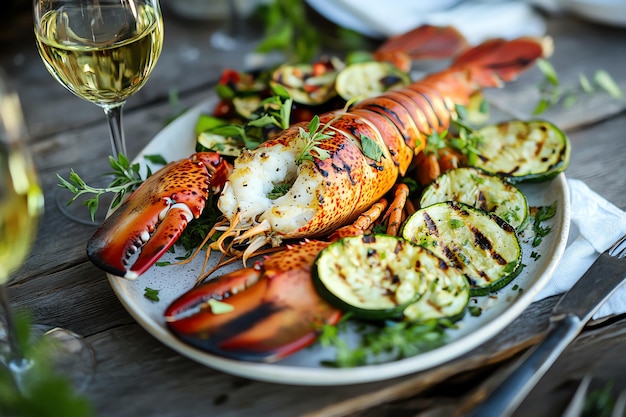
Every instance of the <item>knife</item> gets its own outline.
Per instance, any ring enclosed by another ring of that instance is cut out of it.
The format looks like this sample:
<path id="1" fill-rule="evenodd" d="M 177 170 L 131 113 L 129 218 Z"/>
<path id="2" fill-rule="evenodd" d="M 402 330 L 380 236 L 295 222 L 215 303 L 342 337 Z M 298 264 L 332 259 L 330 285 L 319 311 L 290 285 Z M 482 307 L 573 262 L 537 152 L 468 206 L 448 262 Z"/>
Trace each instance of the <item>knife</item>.
<path id="1" fill-rule="evenodd" d="M 480 403 L 468 412 L 462 414 L 468 417 L 509 417 L 565 349 L 576 337 L 599 308 L 626 280 L 626 235 L 624 235 L 600 256 L 570 290 L 565 293 L 554 307 L 550 319 L 550 326 L 546 337 L 538 344 L 532 348 L 511 367 L 491 378 L 471 395 L 469 404 Z"/>

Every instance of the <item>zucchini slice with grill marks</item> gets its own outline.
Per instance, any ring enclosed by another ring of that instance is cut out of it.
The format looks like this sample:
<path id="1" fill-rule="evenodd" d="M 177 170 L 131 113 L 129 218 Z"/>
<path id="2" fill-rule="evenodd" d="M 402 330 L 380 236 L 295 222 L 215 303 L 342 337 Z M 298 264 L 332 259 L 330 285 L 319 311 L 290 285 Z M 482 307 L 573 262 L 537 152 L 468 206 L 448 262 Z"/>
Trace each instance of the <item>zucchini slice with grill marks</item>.
<path id="1" fill-rule="evenodd" d="M 436 203 L 448 201 L 457 201 L 477 207 L 488 212 L 492 212 L 506 221 L 518 231 L 523 229 L 529 221 L 529 210 L 526 197 L 516 186 L 505 181 L 502 177 L 496 176 L 475 168 L 465 167 L 450 170 L 441 175 L 423 191 L 420 200 L 420 207 L 426 207 Z"/>
<path id="2" fill-rule="evenodd" d="M 349 65 L 338 73 L 336 81 L 336 89 L 338 94 L 346 101 L 356 97 L 360 100 L 377 96 L 388 90 L 408 85 L 411 81 L 409 74 L 403 72 L 392 64 L 387 62 L 370 61 L 356 63 Z"/>
<path id="3" fill-rule="evenodd" d="M 466 276 L 471 286 L 470 295 L 484 295 L 502 288 L 521 272 L 523 267 L 521 247 L 514 228 L 496 215 L 460 202 L 450 201 L 442 203 L 438 203 L 418 210 L 408 218 L 401 233 L 404 238 L 428 249 L 449 262 L 453 266 L 459 268 Z"/>
<path id="4" fill-rule="evenodd" d="M 313 268 L 313 281 L 320 296 L 338 308 L 352 313 L 355 318 L 368 319 L 391 319 L 402 318 L 413 321 L 444 318 L 459 319 L 466 308 L 469 298 L 469 285 L 463 273 L 429 251 L 399 237 L 381 234 L 347 237 L 331 244 L 318 255 Z"/>
<path id="5" fill-rule="evenodd" d="M 477 145 L 478 154 L 471 165 L 482 169 L 491 173 L 506 177 L 511 182 L 536 182 L 547 181 L 567 169 L 570 160 L 571 146 L 565 133 L 550 122 L 538 120 L 530 121 L 520 121 L 516 120 L 483 127 L 478 132 L 482 139 Z"/>

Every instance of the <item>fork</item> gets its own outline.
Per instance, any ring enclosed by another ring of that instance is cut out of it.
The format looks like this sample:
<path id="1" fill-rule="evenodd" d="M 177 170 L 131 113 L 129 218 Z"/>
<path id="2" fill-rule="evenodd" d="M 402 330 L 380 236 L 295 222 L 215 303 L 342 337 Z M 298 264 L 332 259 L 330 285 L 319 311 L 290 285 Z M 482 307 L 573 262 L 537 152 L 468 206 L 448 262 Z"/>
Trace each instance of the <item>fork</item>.
<path id="1" fill-rule="evenodd" d="M 471 395 L 463 408 L 465 415 L 474 417 L 491 416 L 510 416 L 558 357 L 575 338 L 599 308 L 626 280 L 626 235 L 623 235 L 608 249 L 602 254 L 570 290 L 562 296 L 552 312 L 550 329 L 545 339 L 529 351 L 512 368 L 506 369 L 506 373 L 500 372 L 488 380 Z M 464 408 L 468 406 L 472 408 L 469 412 Z M 603 278 L 598 280 L 598 275 Z"/>

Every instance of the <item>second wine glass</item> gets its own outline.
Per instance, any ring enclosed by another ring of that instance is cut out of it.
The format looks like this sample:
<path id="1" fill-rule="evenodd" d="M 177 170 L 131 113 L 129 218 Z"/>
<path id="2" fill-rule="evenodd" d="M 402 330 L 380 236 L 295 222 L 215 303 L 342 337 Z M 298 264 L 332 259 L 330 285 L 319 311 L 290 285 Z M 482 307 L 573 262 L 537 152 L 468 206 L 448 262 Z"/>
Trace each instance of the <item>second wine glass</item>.
<path id="1" fill-rule="evenodd" d="M 90 381 L 93 375 L 95 363 L 92 349 L 83 338 L 68 330 L 57 328 L 46 331 L 49 326 L 33 326 L 30 330 L 32 338 L 45 347 L 45 355 L 39 355 L 36 359 L 28 353 L 18 337 L 17 325 L 8 301 L 7 286 L 11 275 L 26 260 L 38 230 L 38 221 L 43 213 L 44 199 L 29 151 L 25 142 L 27 135 L 17 92 L 10 88 L 2 71 L 0 71 L 0 372 L 8 369 L 16 387 L 24 397 L 28 397 L 35 384 L 41 383 L 41 378 L 47 371 L 47 367 L 51 366 L 64 377 L 78 390 L 83 390 Z M 0 409 L 5 410 L 6 404 L 1 404 Z"/>
<path id="2" fill-rule="evenodd" d="M 46 67 L 56 80 L 77 96 L 98 105 L 103 109 L 109 124 L 113 158 L 117 159 L 120 153 L 128 157 L 122 124 L 122 110 L 126 100 L 143 86 L 152 72 L 161 53 L 163 41 L 163 22 L 158 0 L 34 0 L 34 24 L 38 49 Z"/>

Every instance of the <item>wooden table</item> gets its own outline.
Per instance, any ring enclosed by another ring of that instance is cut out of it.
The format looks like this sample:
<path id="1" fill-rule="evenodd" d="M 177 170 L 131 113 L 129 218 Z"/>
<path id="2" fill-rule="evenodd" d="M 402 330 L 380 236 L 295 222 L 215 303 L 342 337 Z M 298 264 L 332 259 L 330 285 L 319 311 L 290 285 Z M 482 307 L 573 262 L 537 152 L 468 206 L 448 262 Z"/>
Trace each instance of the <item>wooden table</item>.
<path id="1" fill-rule="evenodd" d="M 135 322 L 118 301 L 102 271 L 90 263 L 85 254 L 85 243 L 95 228 L 66 220 L 54 203 L 57 172 L 66 175 L 70 167 L 79 172 L 105 172 L 110 148 L 107 128 L 101 110 L 71 95 L 50 77 L 37 54 L 27 16 L 24 24 L 12 23 L 12 35 L 3 35 L 0 51 L 0 65 L 9 73 L 20 93 L 47 202 L 46 212 L 31 256 L 9 287 L 14 306 L 32 309 L 36 322 L 65 327 L 85 336 L 95 351 L 98 369 L 86 393 L 101 416 L 133 416 L 177 417 L 207 415 L 232 416 L 275 416 L 412 415 L 453 402 L 473 388 L 504 361 L 534 343 L 547 326 L 547 315 L 555 300 L 551 298 L 534 304 L 500 336 L 460 359 L 433 370 L 388 381 L 349 386 L 307 387 L 259 382 L 225 374 L 200 365 L 162 345 Z M 124 121 L 130 156 L 136 155 L 177 111 L 168 103 L 169 92 L 176 90 L 184 108 L 205 99 L 223 66 L 237 65 L 238 54 L 217 54 L 209 50 L 208 39 L 215 25 L 185 22 L 166 14 L 166 34 L 163 54 L 148 84 L 128 102 Z M 558 109 L 545 115 L 567 131 L 574 147 L 568 177 L 580 179 L 620 208 L 626 210 L 626 152 L 624 103 L 599 96 L 569 110 Z M 619 317 L 585 331 L 557 363 L 523 405 L 517 415 L 556 416 L 573 390 L 573 382 L 589 371 L 601 381 L 615 380 L 617 388 L 626 386 L 626 365 L 622 354 L 626 336 L 626 321 Z M 567 16 L 550 18 L 548 29 L 556 47 L 552 60 L 564 84 L 575 84 L 579 73 L 590 75 L 597 69 L 607 69 L 626 92 L 626 30 L 594 25 Z M 529 102 L 536 100 L 534 85 L 543 77 L 534 69 L 503 90 L 488 93 L 495 106 L 527 116 Z"/>

